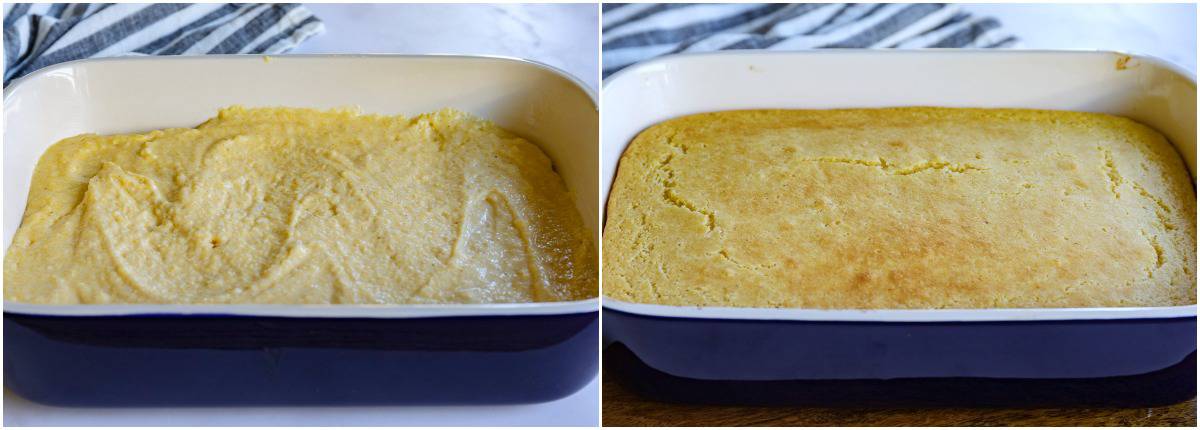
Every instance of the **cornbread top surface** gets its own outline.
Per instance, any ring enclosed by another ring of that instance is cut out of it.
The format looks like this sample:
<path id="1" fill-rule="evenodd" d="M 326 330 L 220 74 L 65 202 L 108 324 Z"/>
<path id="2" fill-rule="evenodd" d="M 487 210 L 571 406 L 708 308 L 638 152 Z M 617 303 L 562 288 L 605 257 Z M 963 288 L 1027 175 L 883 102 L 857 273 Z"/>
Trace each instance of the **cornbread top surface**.
<path id="1" fill-rule="evenodd" d="M 604 240 L 604 295 L 624 301 L 670 305 L 842 309 L 888 309 L 1153 306 L 1195 304 L 1196 254 L 1195 191 L 1181 158 L 1160 133 L 1123 117 L 1077 112 L 995 109 L 897 108 L 887 109 L 730 111 L 686 116 L 655 125 L 639 134 L 623 154 L 608 204 Z"/>
<path id="2" fill-rule="evenodd" d="M 29 303 L 71 304 L 126 303 L 269 303 L 273 304 L 410 303 L 461 303 L 563 301 L 597 296 L 597 260 L 594 247 L 563 182 L 538 147 L 486 121 L 450 109 L 411 118 L 359 114 L 351 110 L 322 111 L 302 109 L 232 107 L 194 129 L 173 129 L 118 136 L 79 135 L 56 143 L 42 156 L 35 170 L 25 216 L 5 257 L 5 299 Z"/>

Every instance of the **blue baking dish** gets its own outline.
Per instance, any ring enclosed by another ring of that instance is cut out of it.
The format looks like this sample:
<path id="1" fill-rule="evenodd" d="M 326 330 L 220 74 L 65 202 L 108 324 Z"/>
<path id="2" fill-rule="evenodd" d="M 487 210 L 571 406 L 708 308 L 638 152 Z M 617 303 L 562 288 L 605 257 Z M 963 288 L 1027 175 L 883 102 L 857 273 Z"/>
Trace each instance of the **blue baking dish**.
<path id="1" fill-rule="evenodd" d="M 43 305 L 4 302 L 4 381 L 10 392 L 45 404 L 77 406 L 355 405 L 510 404 L 541 402 L 562 398 L 584 387 L 598 374 L 599 298 L 580 301 L 510 304 L 396 305 Z M 495 57 L 420 55 L 338 55 L 104 58 L 69 62 L 41 69 L 4 88 L 4 242 L 6 249 L 21 221 L 34 164 L 47 147 L 61 139 L 83 133 L 125 133 L 172 127 L 193 127 L 227 105 L 329 108 L 356 106 L 368 113 L 414 115 L 451 107 L 489 119 L 535 143 L 548 155 L 573 196 L 584 223 L 598 243 L 598 117 L 595 94 L 577 80 L 553 68 L 525 60 Z"/>
<path id="2" fill-rule="evenodd" d="M 604 297 L 605 372 L 634 391 L 659 400 L 698 403 L 778 404 L 873 406 L 1149 406 L 1179 402 L 1196 396 L 1196 305 L 1140 308 L 841 310 L 695 307 L 631 303 Z M 1026 108 L 1099 112 L 1130 117 L 1163 133 L 1177 149 L 1195 178 L 1197 102 L 1195 74 L 1153 57 L 1115 51 L 927 50 L 820 50 L 800 52 L 739 51 L 670 55 L 631 66 L 604 80 L 602 115 L 602 195 L 608 196 L 622 152 L 640 131 L 660 122 L 689 114 L 742 109 L 812 109 L 911 106 Z"/>
<path id="3" fill-rule="evenodd" d="M 710 403 L 795 404 L 874 406 L 1054 406 L 1077 405 L 1110 406 L 1150 406 L 1176 403 L 1196 396 L 1196 319 L 1193 308 L 1185 306 L 1164 311 L 1157 309 L 1109 309 L 1073 314 L 1059 310 L 913 311 L 827 311 L 775 309 L 693 308 L 632 304 L 605 298 L 604 325 L 606 370 L 639 393 L 662 400 Z"/>
<path id="4" fill-rule="evenodd" d="M 235 314 L 189 313 L 182 309 L 166 309 L 149 313 L 94 312 L 90 315 L 55 315 L 7 310 L 4 315 L 5 387 L 32 401 L 62 406 L 341 405 L 430 404 L 510 404 L 543 402 L 565 397 L 589 383 L 597 374 L 598 313 L 593 300 L 555 306 L 517 305 L 465 312 L 446 307 L 413 312 L 396 312 L 385 309 L 354 312 L 366 316 L 344 317 L 347 312 L 331 307 L 305 312 L 313 316 L 270 316 L 269 309 Z"/>
<path id="5" fill-rule="evenodd" d="M 1177 403 L 1195 396 L 1196 362 L 1194 353 L 1176 365 L 1146 374 L 1097 378 L 975 378 L 963 377 L 875 379 L 747 381 L 735 380 L 703 380 L 670 375 L 646 365 L 624 345 L 615 344 L 604 349 L 604 369 L 620 384 L 644 397 L 662 401 L 695 404 L 788 405 L 807 405 L 860 408 L 967 407 L 1152 407 Z"/>

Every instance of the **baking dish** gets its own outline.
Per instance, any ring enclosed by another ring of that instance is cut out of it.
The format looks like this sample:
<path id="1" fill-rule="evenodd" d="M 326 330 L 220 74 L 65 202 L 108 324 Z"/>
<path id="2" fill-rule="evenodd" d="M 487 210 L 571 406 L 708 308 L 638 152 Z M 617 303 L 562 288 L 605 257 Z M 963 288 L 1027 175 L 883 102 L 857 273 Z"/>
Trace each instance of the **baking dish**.
<path id="1" fill-rule="evenodd" d="M 915 399 L 914 391 L 940 389 L 952 394 L 925 398 L 915 403 L 990 404 L 1069 404 L 1074 402 L 1097 404 L 1153 404 L 1179 401 L 1195 396 L 1196 306 L 1129 308 L 929 310 L 829 310 L 685 307 L 628 303 L 604 297 L 604 336 L 609 352 L 623 361 L 613 367 L 621 379 L 643 393 L 671 400 L 718 402 L 818 402 L 850 399 L 861 404 L 868 396 Z M 1195 177 L 1196 91 L 1194 75 L 1155 58 L 1115 52 L 952 50 L 821 50 L 804 52 L 731 51 L 669 56 L 630 67 L 604 81 L 602 115 L 602 195 L 608 195 L 621 154 L 636 134 L 655 123 L 688 114 L 737 109 L 923 106 L 1036 108 L 1101 112 L 1131 117 L 1161 131 L 1177 147 Z M 1031 396 L 1030 388 L 1044 394 L 1097 382 L 1112 385 L 1108 378 L 1122 378 L 1125 395 Z M 989 383 L 1004 384 L 1007 396 L 983 388 Z M 971 391 L 992 393 L 972 400 Z M 1137 375 L 1155 375 L 1156 379 L 1137 379 Z M 952 390 L 967 385 L 977 390 Z"/>
<path id="2" fill-rule="evenodd" d="M 461 305 L 304 305 L 37 305 L 4 302 L 5 387 L 31 400 L 56 405 L 451 404 L 530 403 L 562 398 L 588 384 L 597 373 L 599 299 L 553 303 Z M 360 107 L 364 112 L 413 115 L 450 106 L 487 118 L 539 145 L 548 154 L 573 195 L 587 227 L 598 232 L 597 153 L 598 117 L 593 93 L 559 70 L 528 61 L 494 57 L 355 55 L 148 57 L 76 61 L 44 68 L 6 87 L 4 103 L 4 241 L 6 250 L 21 220 L 33 168 L 42 151 L 60 139 L 85 132 L 120 133 L 196 125 L 226 106 Z"/>

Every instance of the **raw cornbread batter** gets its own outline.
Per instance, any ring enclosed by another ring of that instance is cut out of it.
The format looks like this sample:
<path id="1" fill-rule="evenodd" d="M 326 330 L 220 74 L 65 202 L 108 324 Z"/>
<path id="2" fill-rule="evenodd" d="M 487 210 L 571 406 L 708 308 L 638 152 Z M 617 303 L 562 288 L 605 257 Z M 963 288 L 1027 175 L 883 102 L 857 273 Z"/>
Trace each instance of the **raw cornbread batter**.
<path id="1" fill-rule="evenodd" d="M 596 252 L 562 181 L 538 147 L 486 121 L 450 109 L 411 118 L 359 114 L 353 111 L 232 107 L 194 129 L 173 129 L 118 136 L 81 135 L 60 141 L 45 152 L 35 170 L 25 216 L 5 259 L 5 299 L 29 303 L 263 303 L 286 304 L 362 303 L 463 303 L 560 301 L 590 298 L 597 294 Z"/>

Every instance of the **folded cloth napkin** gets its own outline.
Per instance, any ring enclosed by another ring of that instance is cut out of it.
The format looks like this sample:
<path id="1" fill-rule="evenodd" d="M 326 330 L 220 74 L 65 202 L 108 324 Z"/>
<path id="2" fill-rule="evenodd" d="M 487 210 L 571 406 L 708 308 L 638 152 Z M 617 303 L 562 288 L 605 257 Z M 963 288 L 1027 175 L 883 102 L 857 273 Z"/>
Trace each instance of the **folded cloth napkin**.
<path id="1" fill-rule="evenodd" d="M 1003 33 L 996 19 L 973 16 L 955 5 L 943 4 L 676 4 L 605 4 L 602 11 L 603 33 L 603 73 L 605 77 L 637 62 L 672 53 L 740 49 L 796 50 L 819 48 L 894 48 L 961 47 L 986 48 L 1010 47 L 1017 43 L 1017 38 Z"/>
<path id="2" fill-rule="evenodd" d="M 139 55 L 266 53 L 270 54 L 286 52 L 308 38 L 324 31 L 323 23 L 304 7 L 293 4 L 10 4 L 4 4 L 4 83 L 49 65 L 82 58 Z"/>

